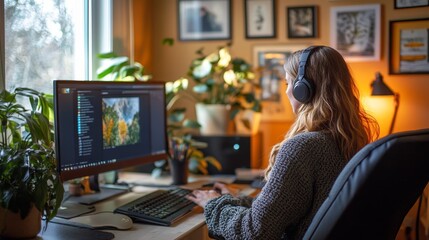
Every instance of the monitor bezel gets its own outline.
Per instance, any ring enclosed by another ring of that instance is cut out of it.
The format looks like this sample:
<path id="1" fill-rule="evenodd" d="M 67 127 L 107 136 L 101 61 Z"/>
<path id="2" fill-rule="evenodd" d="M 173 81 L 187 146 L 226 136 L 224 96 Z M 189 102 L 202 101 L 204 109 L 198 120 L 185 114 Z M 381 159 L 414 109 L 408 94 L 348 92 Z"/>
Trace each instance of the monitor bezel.
<path id="1" fill-rule="evenodd" d="M 59 144 L 59 139 L 60 131 L 57 123 L 58 121 L 58 105 L 57 90 L 59 85 L 86 85 L 84 84 L 93 85 L 117 84 L 126 85 L 154 85 L 162 87 L 164 95 L 164 107 L 165 105 L 165 82 L 151 80 L 150 82 L 146 82 L 128 81 L 129 82 L 120 81 L 78 80 L 54 80 L 53 83 L 54 116 L 55 142 L 55 154 L 57 167 L 57 171 L 62 181 L 65 181 L 83 177 L 95 175 L 110 171 L 119 170 L 126 168 L 133 167 L 154 162 L 160 160 L 168 160 L 168 145 L 167 122 L 167 112 L 165 107 L 164 113 L 165 115 L 164 120 L 165 132 L 164 130 L 165 138 L 165 151 L 166 152 L 147 156 L 143 156 L 129 159 L 126 161 L 121 161 L 95 166 L 89 166 L 85 168 L 80 168 L 75 170 L 61 171 L 61 160 L 59 156 L 61 144 Z"/>

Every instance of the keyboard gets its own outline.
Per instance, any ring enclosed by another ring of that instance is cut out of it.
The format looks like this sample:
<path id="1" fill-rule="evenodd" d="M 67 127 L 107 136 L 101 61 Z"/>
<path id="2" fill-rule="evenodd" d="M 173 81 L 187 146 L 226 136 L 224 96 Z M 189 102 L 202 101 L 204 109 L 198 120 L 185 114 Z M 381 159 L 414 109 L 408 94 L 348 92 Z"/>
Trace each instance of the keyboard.
<path id="1" fill-rule="evenodd" d="M 114 212 L 124 214 L 130 217 L 136 222 L 150 223 L 165 226 L 169 226 L 173 224 L 193 209 L 197 205 L 184 197 L 192 191 L 190 190 L 179 188 L 175 188 L 173 189 L 162 189 L 156 190 L 116 209 Z"/>

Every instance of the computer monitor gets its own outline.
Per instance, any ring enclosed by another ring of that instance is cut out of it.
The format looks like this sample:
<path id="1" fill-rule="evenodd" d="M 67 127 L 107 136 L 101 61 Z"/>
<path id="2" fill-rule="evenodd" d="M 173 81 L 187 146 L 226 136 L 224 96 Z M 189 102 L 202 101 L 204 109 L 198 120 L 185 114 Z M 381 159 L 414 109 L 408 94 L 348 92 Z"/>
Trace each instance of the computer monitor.
<path id="1" fill-rule="evenodd" d="M 54 80 L 55 143 L 56 157 L 60 176 L 63 181 L 144 164 L 167 158 L 167 146 L 165 95 L 165 85 L 161 82 L 133 82 Z"/>

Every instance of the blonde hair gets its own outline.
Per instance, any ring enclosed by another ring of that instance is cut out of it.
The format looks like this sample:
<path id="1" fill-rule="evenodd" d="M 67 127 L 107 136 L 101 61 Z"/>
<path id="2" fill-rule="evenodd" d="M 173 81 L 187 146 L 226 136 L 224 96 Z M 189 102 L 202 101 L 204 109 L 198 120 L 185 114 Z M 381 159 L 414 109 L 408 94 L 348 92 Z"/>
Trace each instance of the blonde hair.
<path id="1" fill-rule="evenodd" d="M 309 103 L 302 104 L 297 111 L 296 119 L 287 133 L 283 141 L 275 145 L 271 150 L 268 167 L 265 171 L 265 176 L 267 179 L 271 170 L 280 147 L 285 141 L 300 133 L 314 131 L 324 131 L 329 133 L 333 137 L 345 159 L 349 159 L 355 154 L 364 146 L 378 137 L 379 133 L 379 128 L 378 124 L 374 118 L 365 112 L 359 101 L 359 93 L 350 72 L 347 64 L 339 52 L 332 48 L 325 46 L 316 46 L 307 61 L 305 74 L 306 78 L 314 83 L 314 95 Z M 297 77 L 299 59 L 303 49 L 292 54 L 285 65 L 285 71 L 293 79 Z"/>

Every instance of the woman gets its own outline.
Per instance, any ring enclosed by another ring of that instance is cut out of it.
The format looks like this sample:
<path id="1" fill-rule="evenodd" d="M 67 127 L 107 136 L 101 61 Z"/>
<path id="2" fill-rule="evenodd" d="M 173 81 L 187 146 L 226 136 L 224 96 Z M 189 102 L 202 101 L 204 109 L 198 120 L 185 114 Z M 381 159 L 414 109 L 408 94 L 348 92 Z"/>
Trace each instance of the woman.
<path id="1" fill-rule="evenodd" d="M 215 190 L 204 191 L 196 189 L 188 198 L 203 207 L 210 235 L 215 238 L 236 239 L 301 239 L 318 209 L 327 196 L 334 181 L 349 159 L 364 146 L 378 136 L 379 129 L 375 120 L 364 112 L 359 102 L 357 89 L 346 63 L 340 54 L 332 48 L 324 46 L 315 46 L 293 53 L 285 65 L 287 89 L 286 93 L 296 115 L 296 119 L 282 142 L 274 146 L 270 155 L 269 165 L 264 174 L 267 182 L 261 192 L 253 201 L 233 196 L 227 186 L 222 184 L 215 184 Z"/>

